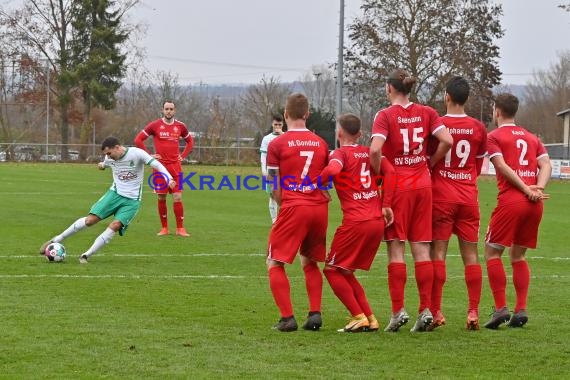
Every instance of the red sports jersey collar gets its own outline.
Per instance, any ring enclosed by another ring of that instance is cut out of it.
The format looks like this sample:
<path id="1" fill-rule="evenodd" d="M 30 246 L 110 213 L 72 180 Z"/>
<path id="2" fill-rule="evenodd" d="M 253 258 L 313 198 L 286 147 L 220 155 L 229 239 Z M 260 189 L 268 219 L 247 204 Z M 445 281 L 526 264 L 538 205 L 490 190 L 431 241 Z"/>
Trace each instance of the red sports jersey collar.
<path id="1" fill-rule="evenodd" d="M 301 129 L 290 129 L 286 132 L 311 132 L 311 131 L 305 128 Z"/>
<path id="2" fill-rule="evenodd" d="M 463 114 L 446 114 L 445 117 L 458 118 L 466 117 L 469 115 Z"/>
<path id="3" fill-rule="evenodd" d="M 498 128 L 505 127 L 516 127 L 517 125 L 513 123 L 504 123 L 506 124 L 499 125 Z"/>
<path id="4" fill-rule="evenodd" d="M 394 106 L 399 106 L 405 109 L 409 108 L 409 107 L 415 103 L 412 102 L 410 102 L 405 105 L 400 104 L 396 103 L 397 104 L 391 104 Z"/>

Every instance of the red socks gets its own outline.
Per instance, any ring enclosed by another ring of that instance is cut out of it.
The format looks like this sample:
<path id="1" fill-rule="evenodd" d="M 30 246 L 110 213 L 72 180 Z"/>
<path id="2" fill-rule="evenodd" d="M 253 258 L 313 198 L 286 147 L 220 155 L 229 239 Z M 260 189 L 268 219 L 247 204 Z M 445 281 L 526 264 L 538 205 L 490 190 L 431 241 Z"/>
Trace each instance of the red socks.
<path id="1" fill-rule="evenodd" d="M 268 271 L 270 288 L 275 302 L 280 311 L 281 317 L 285 318 L 288 317 L 293 316 L 293 311 L 290 293 L 290 284 L 284 268 L 283 266 L 271 266 Z"/>
<path id="2" fill-rule="evenodd" d="M 353 272 L 352 274 L 347 275 L 346 278 L 351 286 L 354 295 L 363 312 L 367 317 L 373 314 L 364 290 L 362 286 L 356 278 Z M 358 314 L 353 314 L 354 316 Z"/>
<path id="3" fill-rule="evenodd" d="M 495 308 L 497 310 L 506 306 L 506 275 L 501 258 L 495 258 L 487 261 L 487 272 L 491 289 L 493 294 L 495 304 Z"/>
<path id="4" fill-rule="evenodd" d="M 180 200 L 180 202 L 173 202 L 173 208 L 176 220 L 177 229 L 178 228 L 183 228 L 184 226 L 183 227 L 184 213 L 183 204 Z"/>
<path id="5" fill-rule="evenodd" d="M 363 312 L 355 296 L 355 293 L 346 275 L 333 268 L 326 267 L 323 272 L 334 293 L 337 297 L 350 312 L 351 316 L 355 316 Z"/>
<path id="6" fill-rule="evenodd" d="M 482 287 L 482 270 L 480 264 L 474 264 L 465 266 L 464 271 L 464 276 L 468 294 L 469 305 L 468 308 L 470 310 L 478 310 L 481 295 Z"/>
<path id="7" fill-rule="evenodd" d="M 160 219 L 162 227 L 162 228 L 166 228 L 168 227 L 167 216 L 167 208 L 166 199 L 158 199 L 158 212 Z"/>
<path id="8" fill-rule="evenodd" d="M 512 263 L 513 275 L 513 282 L 516 294 L 516 303 L 514 312 L 516 313 L 522 309 L 526 309 L 527 298 L 530 281 L 530 270 L 527 261 L 523 260 Z"/>
<path id="9" fill-rule="evenodd" d="M 419 308 L 419 312 L 423 311 L 426 308 L 430 308 L 431 304 L 431 296 L 433 285 L 434 271 L 432 261 L 424 261 L 420 262 L 415 262 L 415 277 L 420 299 Z"/>
<path id="10" fill-rule="evenodd" d="M 446 281 L 446 262 L 442 260 L 432 261 L 433 265 L 433 282 L 431 294 L 431 306 L 430 308 L 431 312 L 435 314 L 437 311 L 441 311 L 441 305 L 443 289 L 444 285 Z"/>
<path id="11" fill-rule="evenodd" d="M 395 262 L 388 265 L 388 284 L 392 307 L 392 313 L 394 314 L 401 310 L 404 306 L 404 294 L 407 277 L 406 264 L 402 262 Z"/>
<path id="12" fill-rule="evenodd" d="M 309 312 L 320 312 L 321 310 L 322 293 L 323 281 L 322 276 L 318 265 L 314 262 L 311 263 L 306 265 L 303 268 L 305 276 L 305 281 L 307 293 L 309 300 Z"/>

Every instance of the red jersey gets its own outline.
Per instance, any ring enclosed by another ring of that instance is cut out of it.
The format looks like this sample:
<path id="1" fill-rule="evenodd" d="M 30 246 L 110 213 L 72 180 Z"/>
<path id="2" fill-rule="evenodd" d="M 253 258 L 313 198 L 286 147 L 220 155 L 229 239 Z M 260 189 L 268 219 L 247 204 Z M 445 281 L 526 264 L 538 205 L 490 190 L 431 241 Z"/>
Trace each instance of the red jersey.
<path id="1" fill-rule="evenodd" d="M 337 195 L 339 199 L 343 213 L 343 223 L 346 221 L 359 221 L 373 219 L 382 217 L 381 202 L 378 193 L 378 187 L 376 183 L 371 177 L 371 171 L 369 155 L 369 147 L 365 147 L 360 145 L 345 145 L 332 152 L 329 158 L 329 162 L 336 161 L 341 165 L 342 169 L 333 179 Z"/>
<path id="2" fill-rule="evenodd" d="M 443 160 L 439 161 L 432 170 L 432 183 L 433 201 L 467 205 L 478 205 L 477 179 L 483 159 L 487 151 L 487 132 L 485 126 L 477 120 L 466 115 L 447 115 L 441 118 L 453 138 L 453 144 Z M 430 144 L 434 142 L 434 152 L 439 142 L 435 139 L 431 139 Z"/>
<path id="3" fill-rule="evenodd" d="M 372 137 L 380 137 L 386 140 L 382 149 L 382 153 L 394 167 L 396 175 L 400 178 L 405 177 L 411 179 L 411 185 L 402 190 L 410 190 L 431 187 L 431 183 L 427 160 L 427 138 L 445 126 L 436 111 L 430 107 L 410 102 L 407 106 L 393 105 L 378 112 L 375 117 L 372 132 Z"/>
<path id="4" fill-rule="evenodd" d="M 162 118 L 150 122 L 141 132 L 143 141 L 150 136 L 153 136 L 153 141 L 155 153 L 161 155 L 160 162 L 166 164 L 178 162 L 180 161 L 179 157 L 181 156 L 179 142 L 180 138 L 184 139 L 187 144 L 183 154 L 187 154 L 192 150 L 193 144 L 193 139 L 185 124 L 178 120 L 174 119 L 172 124 L 165 123 Z M 144 148 L 144 143 L 141 142 Z M 137 146 L 141 147 L 138 143 Z"/>
<path id="5" fill-rule="evenodd" d="M 505 124 L 490 132 L 488 136 L 488 143 L 489 159 L 501 155 L 506 163 L 523 181 L 526 185 L 535 185 L 537 182 L 538 166 L 538 159 L 549 155 L 538 137 L 521 127 L 514 124 Z M 497 171 L 497 183 L 499 191 L 498 196 L 498 202 L 504 204 L 525 201 L 529 201 L 522 192 L 512 185 Z"/>
<path id="6" fill-rule="evenodd" d="M 316 203 L 324 203 L 329 202 L 319 187 L 324 188 L 323 182 L 319 175 L 328 162 L 328 150 L 327 143 L 320 137 L 307 129 L 298 130 L 293 129 L 274 139 L 268 147 L 267 162 L 267 169 L 279 169 L 279 186 L 282 190 L 282 207 L 302 205 L 312 205 Z"/>

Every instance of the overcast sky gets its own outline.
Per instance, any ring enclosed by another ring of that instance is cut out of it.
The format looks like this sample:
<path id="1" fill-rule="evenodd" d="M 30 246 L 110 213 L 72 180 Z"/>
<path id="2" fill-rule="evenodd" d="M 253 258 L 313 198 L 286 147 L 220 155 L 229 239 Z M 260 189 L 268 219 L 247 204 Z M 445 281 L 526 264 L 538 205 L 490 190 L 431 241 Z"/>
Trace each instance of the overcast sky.
<path id="1" fill-rule="evenodd" d="M 142 4 L 131 12 L 131 21 L 147 24 L 147 33 L 142 43 L 145 47 L 147 56 L 146 66 L 153 71 L 169 71 L 178 75 L 181 83 L 258 83 L 263 74 L 280 77 L 282 81 L 294 81 L 311 71 L 311 66 L 336 62 L 338 51 L 338 29 L 340 0 L 142 0 Z M 525 84 L 530 78 L 533 71 L 547 68 L 557 60 L 557 52 L 570 49 L 570 14 L 556 7 L 561 3 L 568 3 L 568 0 L 494 0 L 503 5 L 504 14 L 501 20 L 506 35 L 498 42 L 501 50 L 500 66 L 505 84 Z M 345 28 L 360 12 L 361 0 L 345 0 Z M 5 5 L 13 6 L 22 0 L 1 0 Z"/>
<path id="2" fill-rule="evenodd" d="M 338 49 L 339 0 L 145 0 L 132 15 L 135 20 L 145 22 L 148 26 L 147 35 L 144 41 L 148 58 L 147 65 L 153 70 L 164 70 L 178 74 L 181 82 L 228 83 L 244 82 L 249 83 L 258 83 L 263 74 L 278 76 L 284 81 L 297 80 L 313 66 L 336 61 Z M 570 48 L 570 14 L 556 7 L 567 0 L 496 0 L 503 5 L 504 15 L 501 20 L 506 34 L 498 43 L 501 49 L 500 68 L 503 73 L 503 82 L 507 84 L 525 84 L 533 70 L 546 69 L 557 59 L 557 52 Z M 360 13 L 361 0 L 345 0 L 345 25 L 349 24 L 354 17 Z"/>

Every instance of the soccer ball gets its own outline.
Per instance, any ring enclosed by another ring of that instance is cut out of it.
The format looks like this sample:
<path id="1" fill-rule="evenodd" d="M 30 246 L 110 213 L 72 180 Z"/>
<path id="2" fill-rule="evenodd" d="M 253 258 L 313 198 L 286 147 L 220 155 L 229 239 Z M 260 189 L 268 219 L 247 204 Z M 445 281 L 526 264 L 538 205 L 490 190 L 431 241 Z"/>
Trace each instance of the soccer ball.
<path id="1" fill-rule="evenodd" d="M 50 243 L 46 248 L 44 253 L 46 258 L 49 262 L 61 262 L 65 259 L 66 255 L 66 250 L 64 246 L 62 244 L 58 243 Z"/>

